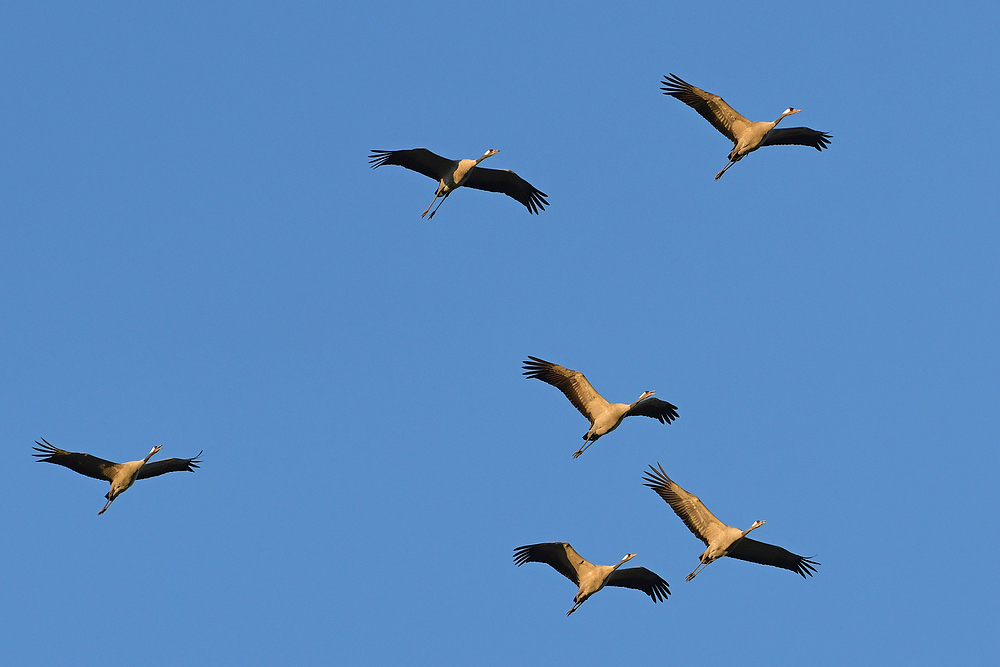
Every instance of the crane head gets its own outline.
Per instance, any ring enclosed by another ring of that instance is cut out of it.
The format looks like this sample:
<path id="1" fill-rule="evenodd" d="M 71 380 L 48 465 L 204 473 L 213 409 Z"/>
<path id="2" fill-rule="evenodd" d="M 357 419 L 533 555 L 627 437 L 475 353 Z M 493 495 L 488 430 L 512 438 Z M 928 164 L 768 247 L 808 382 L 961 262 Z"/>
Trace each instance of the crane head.
<path id="1" fill-rule="evenodd" d="M 488 149 L 484 154 L 481 160 L 492 156 L 499 152 L 499 150 L 495 149 Z"/>
<path id="2" fill-rule="evenodd" d="M 794 114 L 794 113 L 798 113 L 802 111 L 801 109 L 791 108 L 791 107 L 787 109 L 782 113 L 782 117 L 783 117 Z"/>
<path id="3" fill-rule="evenodd" d="M 150 457 L 151 456 L 159 452 L 162 448 L 163 447 L 158 445 L 154 447 L 153 447 L 150 453 Z"/>

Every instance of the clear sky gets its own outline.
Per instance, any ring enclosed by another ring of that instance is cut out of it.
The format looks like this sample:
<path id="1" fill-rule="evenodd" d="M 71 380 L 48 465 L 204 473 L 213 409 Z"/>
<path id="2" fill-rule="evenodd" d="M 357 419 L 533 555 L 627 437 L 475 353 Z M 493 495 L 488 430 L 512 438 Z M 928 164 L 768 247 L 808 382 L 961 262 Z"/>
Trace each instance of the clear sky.
<path id="1" fill-rule="evenodd" d="M 135 664 L 698 664 L 988 664 L 997 651 L 998 434 L 998 170 L 992 136 L 998 100 L 998 9 L 992 3 L 514 3 L 148 2 L 4 3 L 0 11 L 0 277 L 0 440 L 8 469 L 3 495 L 4 555 L 0 576 L 0 645 L 7 664 L 104 665 L 124 654 Z M 640 478 L 656 462 L 731 526 L 767 521 L 753 536 L 822 562 L 815 577 L 723 558 L 686 584 L 704 547 Z M 431 222 L 418 217 L 434 195 L 434 181 L 399 167 L 368 168 L 368 151 L 418 147 L 460 159 L 499 149 L 483 166 L 512 169 L 548 195 L 550 206 L 538 216 L 500 194 L 459 189 Z M 789 105 L 804 111 L 784 122 L 832 133 L 830 150 L 773 146 L 752 154 L 715 181 L 732 145 L 695 112 L 658 89 L 668 71 L 720 96 L 752 120 L 773 120 Z M 630 403 L 648 388 L 680 408 L 674 425 L 633 418 L 573 461 L 588 423 L 555 388 L 520 375 L 527 354 L 581 370 L 608 399 Z M 626 553 L 670 582 L 671 598 L 657 605 L 637 591 L 606 588 L 566 619 L 576 587 L 545 564 L 512 564 L 518 545 L 566 540 L 592 562 L 614 564 Z M 38 438 L 116 461 L 135 460 L 162 444 L 161 457 L 204 455 L 201 470 L 140 481 L 99 517 L 107 485 L 30 457 Z"/>

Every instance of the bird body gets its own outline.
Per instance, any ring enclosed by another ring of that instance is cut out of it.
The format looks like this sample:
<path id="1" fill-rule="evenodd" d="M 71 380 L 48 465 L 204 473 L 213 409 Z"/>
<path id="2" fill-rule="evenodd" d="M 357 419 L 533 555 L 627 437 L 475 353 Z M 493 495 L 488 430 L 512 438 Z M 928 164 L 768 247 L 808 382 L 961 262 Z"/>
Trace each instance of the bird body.
<path id="1" fill-rule="evenodd" d="M 621 565 L 635 557 L 636 554 L 627 554 L 620 562 L 613 566 L 592 564 L 577 553 L 568 542 L 553 542 L 518 547 L 515 551 L 514 562 L 519 566 L 526 562 L 539 562 L 546 563 L 578 585 L 578 592 L 574 599 L 575 604 L 567 613 L 568 617 L 590 597 L 607 585 L 631 588 L 643 591 L 655 602 L 666 600 L 669 594 L 668 583 L 650 570 L 642 567 L 618 569 Z"/>
<path id="2" fill-rule="evenodd" d="M 155 446 L 144 459 L 110 466 L 104 470 L 113 473 L 110 483 L 110 490 L 106 496 L 107 502 L 103 509 L 97 515 L 103 514 L 113 501 L 133 484 L 139 471 L 148 461 L 153 455 L 160 451 L 161 446 Z"/>
<path id="3" fill-rule="evenodd" d="M 712 514 L 698 497 L 686 491 L 669 478 L 660 466 L 658 470 L 650 465 L 651 472 L 645 472 L 644 484 L 653 489 L 665 501 L 692 532 L 706 544 L 706 549 L 699 558 L 700 565 L 686 577 L 687 582 L 693 579 L 699 571 L 719 558 L 726 556 L 757 563 L 779 567 L 793 571 L 805 578 L 812 575 L 818 563 L 790 552 L 780 547 L 756 541 L 745 536 L 750 532 L 763 525 L 766 521 L 757 520 L 745 531 L 725 524 Z"/>
<path id="4" fill-rule="evenodd" d="M 486 151 L 483 156 L 475 160 L 470 159 L 452 160 L 437 155 L 425 148 L 395 151 L 372 150 L 369 158 L 373 168 L 385 165 L 398 165 L 425 175 L 437 181 L 438 185 L 434 199 L 420 217 L 426 216 L 430 212 L 428 219 L 432 219 L 446 198 L 458 188 L 463 186 L 476 189 L 506 194 L 527 207 L 530 213 L 536 214 L 547 205 L 546 196 L 512 171 L 482 168 L 477 164 L 500 151 L 492 149 Z M 434 211 L 429 212 L 438 198 L 442 199 Z"/>
<path id="5" fill-rule="evenodd" d="M 695 109 L 734 144 L 727 164 L 715 177 L 717 181 L 727 169 L 747 155 L 763 146 L 792 144 L 810 146 L 820 150 L 827 148 L 831 135 L 804 127 L 776 129 L 777 124 L 785 117 L 802 111 L 789 106 L 776 120 L 769 122 L 755 122 L 749 120 L 737 112 L 719 96 L 693 86 L 675 75 L 671 74 L 662 81 L 664 94 L 673 96 Z"/>
<path id="6" fill-rule="evenodd" d="M 110 490 L 106 495 L 107 503 L 97 515 L 103 514 L 118 496 L 132 486 L 137 479 L 142 479 L 176 471 L 191 471 L 198 466 L 200 454 L 190 459 L 171 458 L 149 463 L 149 459 L 160 450 L 162 446 L 155 446 L 144 459 L 122 463 L 115 463 L 84 453 L 69 452 L 55 447 L 43 439 L 34 448 L 39 461 L 61 465 L 89 477 L 110 482 Z"/>
<path id="7" fill-rule="evenodd" d="M 573 458 L 579 457 L 594 441 L 616 429 L 625 417 L 637 415 L 654 418 L 663 423 L 669 423 L 678 418 L 677 407 L 665 401 L 653 398 L 655 391 L 645 391 L 633 404 L 610 403 L 597 392 L 582 373 L 561 366 L 529 355 L 528 361 L 523 362 L 524 375 L 550 384 L 561 390 L 575 407 L 591 422 L 591 427 L 583 437 L 587 443 L 574 454 Z"/>

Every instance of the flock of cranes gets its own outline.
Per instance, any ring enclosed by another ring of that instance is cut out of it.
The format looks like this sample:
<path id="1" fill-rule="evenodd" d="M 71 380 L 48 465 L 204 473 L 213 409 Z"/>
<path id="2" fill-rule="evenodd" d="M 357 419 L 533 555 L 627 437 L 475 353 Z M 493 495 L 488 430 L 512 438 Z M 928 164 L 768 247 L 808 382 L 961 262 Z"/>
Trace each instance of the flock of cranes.
<path id="1" fill-rule="evenodd" d="M 696 537 L 703 541 L 707 547 L 699 559 L 699 566 L 685 578 L 689 582 L 707 565 L 724 556 L 790 570 L 806 578 L 814 573 L 819 563 L 776 546 L 750 539 L 746 535 L 766 522 L 759 519 L 745 530 L 726 525 L 714 516 L 696 496 L 686 491 L 669 478 L 663 469 L 651 467 L 642 481 L 665 501 Z M 626 416 L 640 415 L 655 418 L 662 423 L 670 423 L 679 417 L 676 405 L 652 397 L 654 391 L 646 391 L 632 404 L 611 404 L 597 392 L 582 373 L 529 355 L 523 365 L 525 377 L 544 381 L 560 389 L 570 401 L 591 423 L 591 428 L 583 437 L 586 444 L 572 456 L 577 459 L 595 440 L 617 428 Z M 554 542 L 517 547 L 513 560 L 519 566 L 527 562 L 545 562 L 579 586 L 574 607 L 567 612 L 567 617 L 592 595 L 608 585 L 638 589 L 650 596 L 654 603 L 665 600 L 670 592 L 667 582 L 655 573 L 645 568 L 617 569 L 637 554 L 628 554 L 615 566 L 595 565 L 584 559 L 566 542 Z"/>
<path id="2" fill-rule="evenodd" d="M 705 567 L 723 556 L 789 570 L 806 578 L 816 572 L 817 561 L 795 554 L 783 548 L 751 539 L 746 535 L 766 523 L 760 519 L 744 530 L 722 523 L 696 496 L 681 488 L 658 464 L 645 473 L 643 482 L 663 499 L 694 535 L 707 545 L 697 566 L 685 579 L 690 582 Z M 678 99 L 694 109 L 734 144 L 728 162 L 716 176 L 717 181 L 733 165 L 760 147 L 775 145 L 804 145 L 821 151 L 830 144 L 831 135 L 805 127 L 776 128 L 784 118 L 802 111 L 790 106 L 773 122 L 753 122 L 740 115 L 720 97 L 693 86 L 671 73 L 662 81 L 664 94 Z M 598 393 L 582 373 L 530 355 L 523 363 L 524 376 L 540 380 L 559 389 L 590 422 L 590 428 L 583 437 L 585 444 L 572 455 L 576 459 L 601 437 L 613 431 L 629 416 L 646 416 L 668 424 L 679 418 L 677 406 L 654 397 L 654 391 L 645 391 L 631 404 L 611 403 Z M 667 581 L 645 567 L 619 568 L 637 554 L 626 554 L 615 566 L 595 565 L 582 558 L 567 542 L 551 542 L 517 547 L 513 561 L 519 566 L 529 562 L 545 562 L 578 586 L 573 607 L 566 613 L 569 617 L 586 600 L 606 586 L 626 587 L 643 591 L 655 602 L 666 600 L 670 592 Z M 512 172 L 499 172 L 491 188 L 474 184 L 478 161 L 449 162 L 441 158 L 435 170 L 403 158 L 390 163 L 382 156 L 423 151 L 436 158 L 423 148 L 416 151 L 373 152 L 374 165 L 398 164 L 434 178 L 440 183 L 436 197 L 445 196 L 461 185 L 503 192 L 525 204 L 533 214 L 537 212 L 524 201 L 524 188 L 533 188 Z M 481 160 L 495 153 L 489 150 Z"/>
<path id="3" fill-rule="evenodd" d="M 682 489 L 658 464 L 644 473 L 643 483 L 657 493 L 706 547 L 695 570 L 685 578 L 689 581 L 710 564 L 723 556 L 789 570 L 805 578 L 815 573 L 818 562 L 792 553 L 783 548 L 751 539 L 746 536 L 766 522 L 758 520 L 744 530 L 721 523 L 696 496 Z M 426 175 L 439 183 L 432 201 L 421 215 L 431 220 L 450 194 L 462 187 L 506 194 L 536 214 L 548 205 L 547 196 L 511 170 L 482 168 L 478 164 L 499 152 L 491 148 L 478 159 L 449 160 L 423 148 L 396 151 L 374 150 L 369 157 L 372 168 L 393 164 Z M 695 87 L 672 74 L 664 78 L 662 91 L 692 107 L 735 144 L 724 168 L 714 177 L 717 181 L 731 166 L 764 145 L 803 145 L 822 150 L 829 145 L 831 135 L 804 127 L 777 129 L 780 120 L 801 110 L 789 107 L 773 122 L 753 122 L 740 115 L 720 97 Z M 573 454 L 574 459 L 583 454 L 595 441 L 618 428 L 626 416 L 646 416 L 668 424 L 679 418 L 677 406 L 654 397 L 654 391 L 644 391 L 633 404 L 611 403 L 601 396 L 582 373 L 529 355 L 523 363 L 524 376 L 556 386 L 591 423 L 582 447 Z M 667 581 L 645 567 L 620 568 L 637 554 L 628 553 L 614 566 L 592 564 L 580 556 L 568 542 L 549 542 L 518 547 L 513 555 L 516 566 L 531 562 L 547 563 L 579 587 L 568 616 L 574 613 L 586 600 L 606 586 L 632 588 L 643 592 L 655 602 L 665 601 L 670 593 Z M 178 471 L 192 472 L 199 467 L 201 453 L 191 458 L 173 458 L 149 462 L 162 447 L 156 445 L 143 459 L 119 464 L 87 454 L 64 451 L 42 439 L 34 449 L 38 461 L 64 466 L 80 474 L 111 483 L 105 506 L 97 514 L 103 514 L 114 500 L 138 480 Z"/>

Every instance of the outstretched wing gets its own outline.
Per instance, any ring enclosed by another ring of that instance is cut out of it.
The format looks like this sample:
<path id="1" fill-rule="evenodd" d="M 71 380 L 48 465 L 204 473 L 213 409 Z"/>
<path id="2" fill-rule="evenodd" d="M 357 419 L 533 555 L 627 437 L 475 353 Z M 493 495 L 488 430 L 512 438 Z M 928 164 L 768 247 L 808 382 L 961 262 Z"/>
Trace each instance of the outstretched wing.
<path id="1" fill-rule="evenodd" d="M 586 562 L 567 542 L 553 542 L 522 546 L 515 549 L 514 562 L 519 566 L 527 562 L 539 562 L 548 564 L 579 586 L 579 579 L 577 571 L 570 559 L 577 563 Z"/>
<path id="2" fill-rule="evenodd" d="M 788 569 L 799 574 L 804 578 L 813 575 L 819 563 L 807 558 L 794 554 L 783 548 L 744 537 L 729 548 L 726 556 L 746 561 Z"/>
<path id="3" fill-rule="evenodd" d="M 653 489 L 673 510 L 691 531 L 708 546 L 714 537 L 725 531 L 727 527 L 705 507 L 698 497 L 686 491 L 669 478 L 658 463 L 659 470 L 650 466 L 651 473 L 646 471 L 644 479 L 645 485 Z"/>
<path id="4" fill-rule="evenodd" d="M 629 410 L 626 416 L 645 416 L 657 419 L 662 423 L 670 423 L 679 417 L 677 407 L 668 402 L 655 398 L 649 398 Z"/>
<path id="5" fill-rule="evenodd" d="M 737 135 L 741 134 L 744 129 L 753 123 L 737 112 L 719 96 L 693 86 L 675 75 L 671 74 L 664 78 L 662 89 L 665 95 L 673 96 L 694 109 L 714 126 L 719 131 L 737 145 Z"/>
<path id="6" fill-rule="evenodd" d="M 60 449 L 50 444 L 43 438 L 41 442 L 36 441 L 37 447 L 32 448 L 38 452 L 32 455 L 38 457 L 38 461 L 52 463 L 66 467 L 76 472 L 89 477 L 110 482 L 113 478 L 118 464 L 84 453 L 75 453 Z"/>
<path id="7" fill-rule="evenodd" d="M 655 602 L 666 600 L 670 593 L 667 582 L 655 573 L 643 567 L 632 567 L 634 568 L 617 569 L 606 580 L 605 585 L 624 587 L 640 590 L 647 594 Z"/>
<path id="8" fill-rule="evenodd" d="M 143 479 L 158 476 L 169 472 L 186 471 L 193 472 L 194 468 L 198 468 L 201 462 L 200 458 L 203 452 L 199 452 L 199 454 L 191 458 L 172 458 L 148 462 L 141 467 L 137 474 L 136 479 Z"/>
<path id="9" fill-rule="evenodd" d="M 372 150 L 369 158 L 373 169 L 385 165 L 397 165 L 418 172 L 435 180 L 439 180 L 453 168 L 453 161 L 435 154 L 425 148 L 419 148 L 395 151 Z"/>
<path id="10" fill-rule="evenodd" d="M 607 408 L 608 403 L 592 386 L 582 373 L 561 366 L 529 355 L 529 361 L 523 362 L 524 375 L 530 378 L 538 379 L 558 388 L 583 415 L 593 423 L 597 414 Z"/>
<path id="11" fill-rule="evenodd" d="M 805 127 L 794 127 L 792 128 L 773 128 L 766 136 L 760 146 L 777 145 L 800 145 L 813 147 L 820 151 L 828 147 L 832 135 Z"/>
<path id="12" fill-rule="evenodd" d="M 504 169 L 493 169 L 478 167 L 473 167 L 466 180 L 462 182 L 462 186 L 486 191 L 502 193 L 513 198 L 528 208 L 529 213 L 536 214 L 548 204 L 545 193 L 542 193 L 512 171 Z"/>

